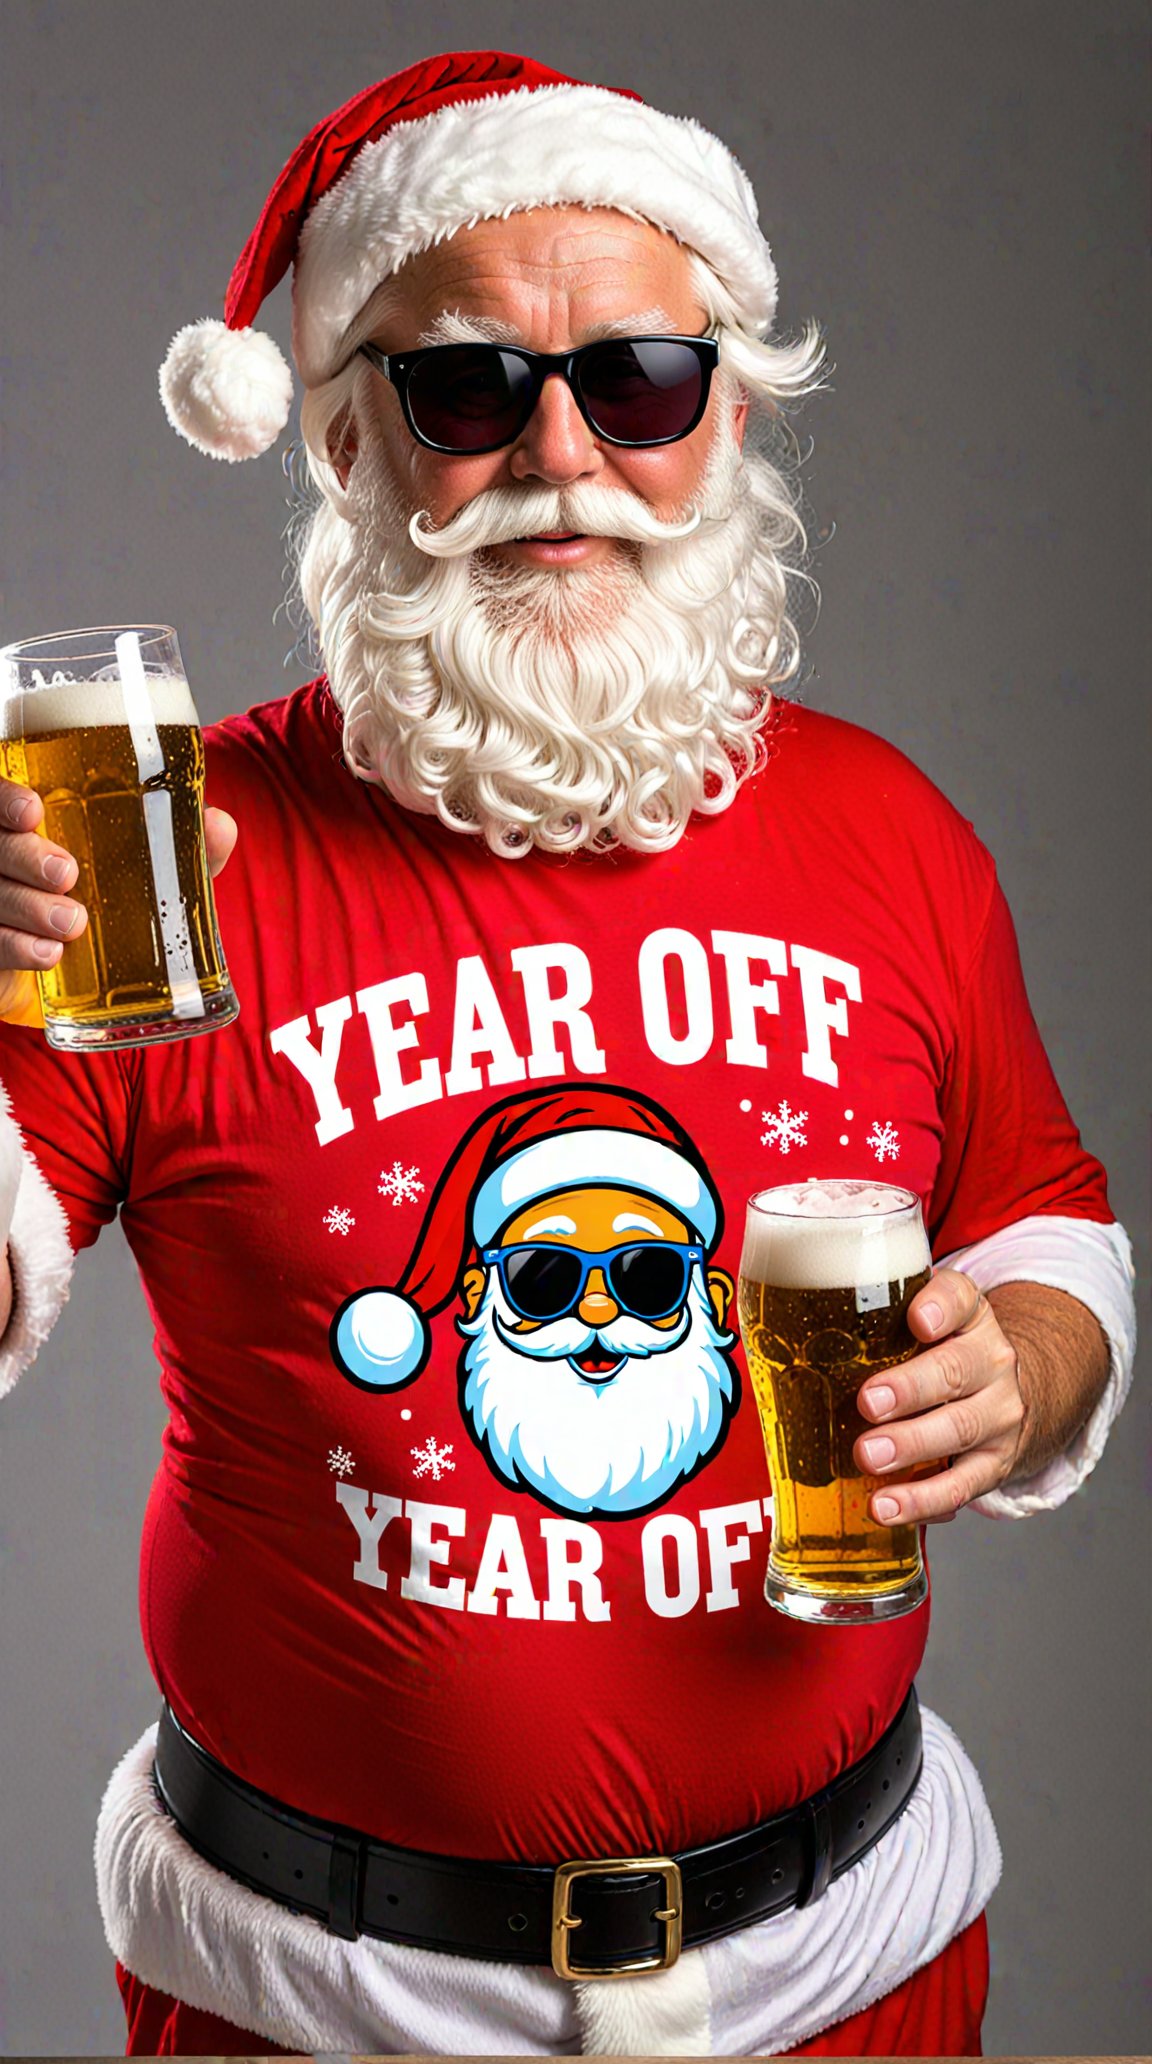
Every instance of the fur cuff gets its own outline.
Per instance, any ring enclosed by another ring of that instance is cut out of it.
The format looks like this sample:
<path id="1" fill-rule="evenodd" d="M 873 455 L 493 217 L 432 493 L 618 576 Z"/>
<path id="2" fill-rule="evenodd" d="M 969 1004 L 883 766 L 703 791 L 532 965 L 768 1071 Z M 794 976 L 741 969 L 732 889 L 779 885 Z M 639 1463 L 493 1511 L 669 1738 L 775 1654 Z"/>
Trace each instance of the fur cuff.
<path id="1" fill-rule="evenodd" d="M 8 1243 L 14 1295 L 11 1317 L 0 1344 L 0 1397 L 12 1388 L 46 1340 L 67 1298 L 74 1261 L 65 1213 L 20 1136 L 12 1116 L 8 1094 L 0 1084 L 0 1140 L 5 1154 L 14 1147 L 22 1161 Z"/>
<path id="2" fill-rule="evenodd" d="M 1136 1322 L 1133 1292 L 1134 1273 L 1130 1243 L 1122 1226 L 1059 1216 L 1035 1215 L 1020 1221 L 985 1240 L 949 1256 L 938 1265 L 961 1269 L 985 1291 L 1013 1281 L 1030 1281 L 1074 1295 L 1096 1317 L 1108 1343 L 1110 1363 L 1106 1386 L 1087 1422 L 1063 1452 L 1030 1478 L 1018 1480 L 973 1501 L 971 1509 L 989 1517 L 1017 1519 L 1056 1509 L 1081 1487 L 1102 1455 L 1109 1433 L 1130 1389 L 1136 1341 Z"/>

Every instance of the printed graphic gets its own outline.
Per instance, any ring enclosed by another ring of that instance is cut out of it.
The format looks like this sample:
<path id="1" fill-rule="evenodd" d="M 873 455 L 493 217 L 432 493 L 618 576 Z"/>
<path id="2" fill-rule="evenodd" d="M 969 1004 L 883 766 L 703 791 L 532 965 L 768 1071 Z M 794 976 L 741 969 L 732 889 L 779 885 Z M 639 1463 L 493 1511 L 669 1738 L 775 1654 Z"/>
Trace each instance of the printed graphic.
<path id="1" fill-rule="evenodd" d="M 396 1207 L 408 1202 L 416 1202 L 426 1186 L 419 1178 L 419 1170 L 414 1166 L 405 1170 L 398 1160 L 393 1162 L 391 1169 L 381 1171 L 377 1190 Z"/>
<path id="2" fill-rule="evenodd" d="M 738 1402 L 738 1375 L 728 1353 L 733 1282 L 710 1262 L 724 1227 L 719 1197 L 691 1138 L 667 1112 L 621 1088 L 572 1086 L 514 1095 L 476 1121 L 440 1177 L 400 1283 L 359 1289 L 335 1313 L 330 1332 L 332 1358 L 350 1382 L 367 1391 L 393 1391 L 417 1380 L 431 1353 L 430 1319 L 453 1304 L 463 1347 L 458 1364 L 460 1404 L 465 1426 L 500 1479 L 562 1513 L 622 1517 L 652 1510 L 719 1449 Z M 453 1468 L 450 1445 L 430 1440 L 412 1454 L 428 1458 L 418 1475 Z"/>
<path id="3" fill-rule="evenodd" d="M 352 1213 L 347 1207 L 334 1205 L 324 1216 L 323 1222 L 329 1233 L 337 1233 L 346 1236 L 356 1223 Z"/>
<path id="4" fill-rule="evenodd" d="M 778 1147 L 782 1154 L 787 1155 L 791 1147 L 807 1145 L 807 1137 L 802 1128 L 807 1124 L 808 1111 L 793 1112 L 786 1100 L 782 1100 L 776 1111 L 762 1111 L 762 1120 L 768 1129 L 761 1135 L 761 1144 Z"/>
<path id="5" fill-rule="evenodd" d="M 899 1133 L 890 1121 L 873 1121 L 866 1143 L 872 1150 L 877 1160 L 882 1163 L 887 1159 L 896 1160 L 899 1156 Z"/>
<path id="6" fill-rule="evenodd" d="M 334 1446 L 329 1452 L 327 1460 L 329 1469 L 335 1474 L 342 1479 L 351 1474 L 355 1466 L 351 1452 L 341 1446 Z"/>
<path id="7" fill-rule="evenodd" d="M 439 1482 L 445 1473 L 455 1470 L 456 1464 L 451 1458 L 454 1444 L 450 1442 L 440 1446 L 430 1435 L 421 1445 L 410 1450 L 414 1463 L 413 1474 L 417 1477 L 430 1476 L 433 1482 Z"/>

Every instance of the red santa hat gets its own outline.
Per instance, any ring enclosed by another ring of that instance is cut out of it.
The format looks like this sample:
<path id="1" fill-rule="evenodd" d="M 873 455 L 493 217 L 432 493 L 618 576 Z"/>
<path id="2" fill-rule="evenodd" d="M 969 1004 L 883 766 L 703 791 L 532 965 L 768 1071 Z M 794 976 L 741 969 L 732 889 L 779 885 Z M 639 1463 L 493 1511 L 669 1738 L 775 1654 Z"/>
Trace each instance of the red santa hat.
<path id="1" fill-rule="evenodd" d="M 570 1086 L 513 1096 L 481 1117 L 466 1136 L 435 1189 L 404 1274 L 396 1288 L 374 1287 L 355 1292 L 337 1311 L 329 1331 L 333 1359 L 351 1381 L 370 1390 L 402 1387 L 424 1368 L 432 1344 L 428 1320 L 452 1300 L 466 1262 L 497 1243 L 504 1227 L 534 1201 L 576 1188 L 610 1186 L 646 1194 L 673 1210 L 696 1235 L 704 1253 L 712 1249 L 724 1222 L 718 1194 L 688 1135 L 660 1108 L 635 1094 L 611 1087 L 577 1088 Z"/>
<path id="2" fill-rule="evenodd" d="M 428 58 L 360 93 L 315 128 L 287 161 L 232 274 L 222 322 L 211 317 L 179 331 L 159 376 L 165 410 L 178 433 L 209 456 L 236 461 L 269 449 L 288 421 L 292 374 L 273 340 L 251 327 L 263 301 L 293 264 L 293 353 L 306 386 L 319 385 L 342 367 L 347 329 L 381 282 L 415 254 L 481 220 L 561 203 L 612 208 L 666 230 L 705 259 L 735 297 L 741 323 L 753 335 L 767 332 L 776 306 L 776 274 L 748 178 L 726 147 L 698 123 L 653 110 L 628 91 L 582 83 L 528 59 L 496 52 L 471 52 Z"/>

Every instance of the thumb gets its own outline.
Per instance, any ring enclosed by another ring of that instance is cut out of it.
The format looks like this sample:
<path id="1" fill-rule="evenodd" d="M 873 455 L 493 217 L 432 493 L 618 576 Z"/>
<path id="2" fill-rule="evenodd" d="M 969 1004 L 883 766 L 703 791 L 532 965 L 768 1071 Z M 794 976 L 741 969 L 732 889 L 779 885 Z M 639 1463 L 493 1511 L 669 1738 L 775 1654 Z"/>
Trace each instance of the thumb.
<path id="1" fill-rule="evenodd" d="M 209 806 L 205 810 L 205 841 L 210 871 L 213 878 L 222 871 L 233 851 L 238 834 L 237 824 L 229 813 L 221 809 Z"/>

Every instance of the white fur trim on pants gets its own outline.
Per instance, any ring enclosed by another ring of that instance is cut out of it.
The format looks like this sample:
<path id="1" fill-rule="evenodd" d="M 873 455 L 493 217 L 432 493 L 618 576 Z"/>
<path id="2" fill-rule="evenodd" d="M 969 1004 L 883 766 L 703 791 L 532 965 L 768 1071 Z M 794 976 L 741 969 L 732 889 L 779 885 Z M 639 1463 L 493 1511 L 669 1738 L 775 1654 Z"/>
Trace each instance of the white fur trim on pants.
<path id="1" fill-rule="evenodd" d="M 293 2051 L 350 2053 L 682 2055 L 775 2053 L 870 2005 L 930 1961 L 982 1911 L 1000 1875 L 999 1846 L 978 1776 L 953 1732 L 931 1712 L 924 1711 L 925 1770 L 904 1814 L 878 1845 L 809 1909 L 789 1911 L 684 1955 L 671 1971 L 607 1984 L 563 1982 L 545 1968 L 481 1962 L 362 1938 L 350 1943 L 250 1891 L 205 1862 L 185 1842 L 158 1803 L 151 1781 L 154 1727 L 129 1751 L 113 1775 L 100 1814 L 96 1843 L 98 1894 L 108 1942 L 118 1959 L 142 1981 Z"/>
<path id="2" fill-rule="evenodd" d="M 22 1140 L 13 1118 L 7 1092 L 0 1084 L 0 1219 L 11 1209 L 11 1219 L 0 1231 L 1 1240 L 6 1229 L 14 1295 L 11 1318 L 0 1342 L 0 1397 L 10 1390 L 44 1344 L 67 1298 L 74 1262 L 67 1221 L 63 1209 Z"/>

